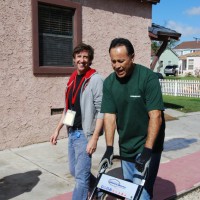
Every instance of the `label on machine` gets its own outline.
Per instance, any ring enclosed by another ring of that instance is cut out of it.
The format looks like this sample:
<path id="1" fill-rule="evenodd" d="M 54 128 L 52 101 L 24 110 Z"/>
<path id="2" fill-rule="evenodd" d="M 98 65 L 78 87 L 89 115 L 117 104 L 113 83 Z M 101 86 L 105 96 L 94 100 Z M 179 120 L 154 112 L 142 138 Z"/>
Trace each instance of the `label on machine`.
<path id="1" fill-rule="evenodd" d="M 115 194 L 119 196 L 124 197 L 128 200 L 133 200 L 135 195 L 138 188 L 138 185 L 124 180 L 120 179 L 104 174 L 102 174 L 102 175 L 97 186 L 99 189 Z"/>

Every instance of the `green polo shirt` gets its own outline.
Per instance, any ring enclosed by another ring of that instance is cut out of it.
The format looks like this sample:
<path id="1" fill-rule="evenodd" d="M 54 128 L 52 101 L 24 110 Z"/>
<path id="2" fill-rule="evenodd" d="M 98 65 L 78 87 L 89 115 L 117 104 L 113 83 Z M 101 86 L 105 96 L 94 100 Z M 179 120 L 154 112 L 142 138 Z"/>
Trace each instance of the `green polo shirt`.
<path id="1" fill-rule="evenodd" d="M 103 95 L 101 111 L 103 113 L 115 113 L 117 117 L 117 128 L 119 135 L 120 155 L 128 160 L 132 160 L 136 154 L 142 152 L 146 139 L 147 135 L 149 118 L 148 112 L 152 110 L 164 110 L 161 90 L 158 78 L 151 70 L 141 65 L 135 64 L 134 69 L 131 75 L 127 78 L 118 78 L 115 73 L 109 75 L 104 82 L 103 91 Z M 153 151 L 156 152 L 161 152 L 163 148 L 164 136 L 164 122 L 162 128 L 156 141 Z"/>

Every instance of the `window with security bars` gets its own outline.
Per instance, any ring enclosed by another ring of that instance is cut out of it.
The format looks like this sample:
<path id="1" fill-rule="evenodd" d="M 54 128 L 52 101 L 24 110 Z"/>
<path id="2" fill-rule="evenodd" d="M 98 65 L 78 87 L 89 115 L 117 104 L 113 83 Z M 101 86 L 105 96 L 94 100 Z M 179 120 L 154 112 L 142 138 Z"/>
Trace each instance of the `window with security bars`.
<path id="1" fill-rule="evenodd" d="M 72 2 L 67 2 L 63 0 L 32 0 L 33 14 L 33 44 L 34 48 L 33 55 L 34 59 L 34 64 L 33 68 L 34 74 L 69 74 L 74 71 L 72 54 L 74 48 L 81 40 L 81 8 L 80 4 Z"/>
<path id="2" fill-rule="evenodd" d="M 72 65 L 72 60 L 73 40 L 73 17 L 74 11 L 70 9 L 66 8 L 61 8 L 49 5 L 39 4 L 38 20 L 39 22 L 39 58 L 40 66 L 68 66 Z"/>

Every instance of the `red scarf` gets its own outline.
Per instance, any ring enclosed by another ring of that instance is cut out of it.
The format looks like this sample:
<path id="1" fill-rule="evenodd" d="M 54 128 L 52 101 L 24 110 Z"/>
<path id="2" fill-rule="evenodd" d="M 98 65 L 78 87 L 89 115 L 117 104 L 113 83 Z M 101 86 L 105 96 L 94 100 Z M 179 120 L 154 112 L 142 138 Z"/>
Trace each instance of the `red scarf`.
<path id="1" fill-rule="evenodd" d="M 68 108 L 68 101 L 69 93 L 71 89 L 73 84 L 72 84 L 76 79 L 77 73 L 78 75 L 77 71 L 77 70 L 73 72 L 67 84 L 67 88 L 65 96 L 66 96 L 65 102 L 66 106 L 66 111 Z M 85 80 L 90 78 L 92 74 L 93 74 L 97 71 L 94 69 L 89 68 L 89 69 L 85 74 L 81 81 L 80 88 L 78 86 L 76 93 L 74 97 L 75 98 L 74 101 L 75 101 L 78 91 L 81 87 L 82 85 L 85 81 Z"/>

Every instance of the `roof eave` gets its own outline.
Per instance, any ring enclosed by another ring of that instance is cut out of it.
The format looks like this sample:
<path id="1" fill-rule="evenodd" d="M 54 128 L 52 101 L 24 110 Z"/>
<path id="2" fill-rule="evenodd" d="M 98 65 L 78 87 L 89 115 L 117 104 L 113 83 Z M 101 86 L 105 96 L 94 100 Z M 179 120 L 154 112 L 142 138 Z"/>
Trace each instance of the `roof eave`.
<path id="1" fill-rule="evenodd" d="M 151 40 L 164 41 L 168 40 L 168 41 L 172 39 L 177 40 L 181 37 L 181 34 L 175 31 L 156 24 L 152 23 L 152 25 L 153 26 L 149 27 L 149 38 L 150 36 Z"/>

